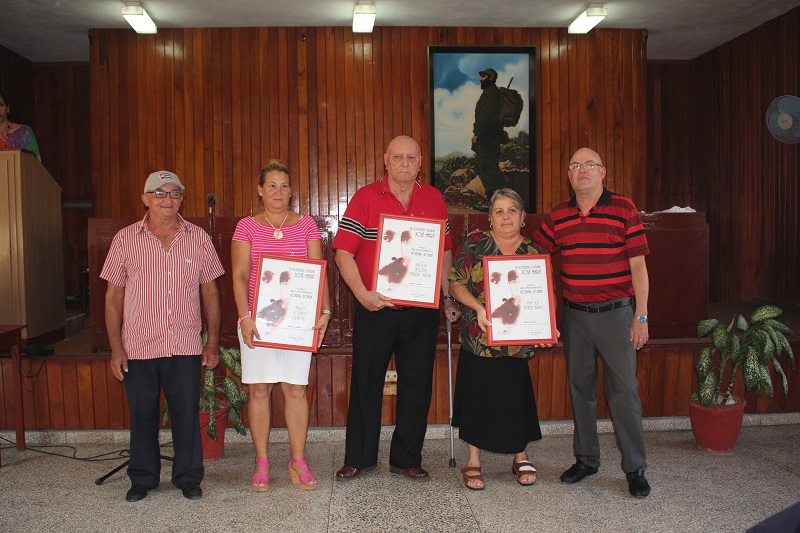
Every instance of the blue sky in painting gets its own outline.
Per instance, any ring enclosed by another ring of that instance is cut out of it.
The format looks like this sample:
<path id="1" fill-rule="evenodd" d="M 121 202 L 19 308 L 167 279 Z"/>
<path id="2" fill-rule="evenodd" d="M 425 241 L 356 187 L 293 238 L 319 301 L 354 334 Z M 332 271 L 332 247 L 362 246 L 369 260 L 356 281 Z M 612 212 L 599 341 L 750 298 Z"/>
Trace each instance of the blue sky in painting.
<path id="1" fill-rule="evenodd" d="M 434 52 L 432 56 L 433 72 L 433 101 L 435 148 L 435 156 L 440 157 L 456 151 L 468 155 L 473 155 L 470 144 L 471 139 L 475 105 L 481 93 L 479 77 L 478 73 L 485 68 L 494 68 L 498 73 L 498 86 L 507 86 L 512 77 L 511 87 L 521 93 L 526 103 L 530 102 L 529 93 L 529 55 L 525 53 L 446 53 Z M 513 137 L 521 130 L 529 132 L 528 115 L 529 110 L 525 109 L 517 126 L 505 130 Z"/>

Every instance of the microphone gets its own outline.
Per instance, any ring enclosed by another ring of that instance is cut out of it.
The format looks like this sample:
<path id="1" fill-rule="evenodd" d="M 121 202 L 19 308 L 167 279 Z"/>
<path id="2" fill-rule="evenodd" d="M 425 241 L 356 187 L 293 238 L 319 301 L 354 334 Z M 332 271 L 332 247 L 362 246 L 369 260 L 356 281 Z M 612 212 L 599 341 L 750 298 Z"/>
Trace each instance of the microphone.
<path id="1" fill-rule="evenodd" d="M 208 205 L 209 207 L 213 207 L 215 204 L 215 195 L 212 193 L 207 195 L 207 199 Z"/>

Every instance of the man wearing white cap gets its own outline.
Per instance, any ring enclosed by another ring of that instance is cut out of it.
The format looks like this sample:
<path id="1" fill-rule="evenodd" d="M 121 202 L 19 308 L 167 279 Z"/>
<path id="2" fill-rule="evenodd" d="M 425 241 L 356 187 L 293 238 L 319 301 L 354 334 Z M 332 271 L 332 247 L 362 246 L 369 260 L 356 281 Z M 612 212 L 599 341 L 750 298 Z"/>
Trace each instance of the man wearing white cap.
<path id="1" fill-rule="evenodd" d="M 105 320 L 111 348 L 111 365 L 114 376 L 124 382 L 130 414 L 130 462 L 127 472 L 132 485 L 126 496 L 127 501 L 139 501 L 159 484 L 161 463 L 158 437 L 159 398 L 162 388 L 169 406 L 174 453 L 172 482 L 188 500 L 202 498 L 200 484 L 204 476 L 199 420 L 200 365 L 214 368 L 219 360 L 220 303 L 215 279 L 225 273 L 209 237 L 203 229 L 184 220 L 179 213 L 185 188 L 176 175 L 165 170 L 149 174 L 144 187 L 143 202 L 149 209 L 142 220 L 119 231 L 113 240 L 100 277 L 108 281 Z M 201 293 L 208 334 L 206 346 L 201 343 Z"/>

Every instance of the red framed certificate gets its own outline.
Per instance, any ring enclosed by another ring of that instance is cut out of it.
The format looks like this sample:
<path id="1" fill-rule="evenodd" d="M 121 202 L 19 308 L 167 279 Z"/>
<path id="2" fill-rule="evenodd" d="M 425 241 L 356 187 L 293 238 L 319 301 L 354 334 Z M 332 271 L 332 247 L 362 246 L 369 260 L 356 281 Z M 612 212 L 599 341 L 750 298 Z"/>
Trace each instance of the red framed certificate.
<path id="1" fill-rule="evenodd" d="M 263 254 L 258 255 L 257 277 L 251 314 L 261 339 L 253 338 L 253 345 L 313 352 L 316 351 L 319 331 L 313 329 L 321 315 L 322 295 L 326 273 L 326 261 L 322 260 Z"/>
<path id="2" fill-rule="evenodd" d="M 489 346 L 544 344 L 555 344 L 557 340 L 551 262 L 549 254 L 536 255 L 483 256 L 485 303 L 487 318 L 492 322 L 491 327 L 487 328 Z"/>
<path id="3" fill-rule="evenodd" d="M 382 295 L 390 297 L 393 304 L 417 307 L 438 308 L 440 303 L 442 263 L 445 229 L 445 220 L 381 214 L 379 221 L 373 284 L 373 289 Z"/>

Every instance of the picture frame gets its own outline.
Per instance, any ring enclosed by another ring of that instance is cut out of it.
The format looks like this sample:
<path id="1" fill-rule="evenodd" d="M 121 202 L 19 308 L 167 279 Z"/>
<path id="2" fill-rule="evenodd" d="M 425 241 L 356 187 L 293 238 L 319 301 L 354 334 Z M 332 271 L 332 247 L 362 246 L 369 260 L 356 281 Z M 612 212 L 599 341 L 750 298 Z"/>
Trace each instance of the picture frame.
<path id="1" fill-rule="evenodd" d="M 493 324 L 487 329 L 488 345 L 493 346 L 544 344 L 557 344 L 554 294 L 551 259 L 549 254 L 533 255 L 483 256 L 485 299 L 485 306 L 487 317 Z"/>
<path id="2" fill-rule="evenodd" d="M 428 218 L 381 214 L 379 220 L 373 279 L 373 290 L 391 298 L 391 303 L 396 305 L 429 308 L 438 308 L 440 301 L 442 265 L 446 220 Z"/>
<path id="3" fill-rule="evenodd" d="M 259 253 L 257 267 L 257 280 L 253 298 L 251 314 L 261 339 L 252 338 L 253 345 L 292 350 L 316 352 L 319 332 L 313 329 L 321 315 L 322 303 L 322 293 L 326 276 L 327 262 L 321 259 L 303 258 Z"/>
<path id="4" fill-rule="evenodd" d="M 429 66 L 431 134 L 430 150 L 431 182 L 443 193 L 450 213 L 473 213 L 481 210 L 473 208 L 477 202 L 487 203 L 485 188 L 477 170 L 477 158 L 471 143 L 475 118 L 476 104 L 482 93 L 479 73 L 489 67 L 498 72 L 497 87 L 509 87 L 518 91 L 524 104 L 518 124 L 504 128 L 509 138 L 508 143 L 501 145 L 498 163 L 502 187 L 512 188 L 522 196 L 526 212 L 534 213 L 536 204 L 536 165 L 534 148 L 536 107 L 536 48 L 529 46 L 450 46 L 429 46 Z"/>

